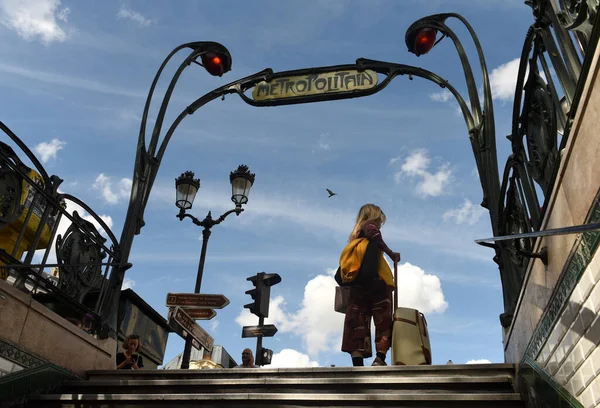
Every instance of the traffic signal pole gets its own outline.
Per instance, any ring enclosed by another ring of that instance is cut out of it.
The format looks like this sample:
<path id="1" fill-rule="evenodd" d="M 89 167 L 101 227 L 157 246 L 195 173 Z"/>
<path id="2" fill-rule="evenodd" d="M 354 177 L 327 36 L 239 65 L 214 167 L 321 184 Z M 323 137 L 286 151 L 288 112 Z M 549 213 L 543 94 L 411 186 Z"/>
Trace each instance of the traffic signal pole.
<path id="1" fill-rule="evenodd" d="M 255 364 L 257 366 L 262 366 L 262 341 L 263 337 L 262 335 L 257 337 L 257 340 Z M 264 317 L 259 317 L 259 326 L 263 326 L 264 324 Z"/>

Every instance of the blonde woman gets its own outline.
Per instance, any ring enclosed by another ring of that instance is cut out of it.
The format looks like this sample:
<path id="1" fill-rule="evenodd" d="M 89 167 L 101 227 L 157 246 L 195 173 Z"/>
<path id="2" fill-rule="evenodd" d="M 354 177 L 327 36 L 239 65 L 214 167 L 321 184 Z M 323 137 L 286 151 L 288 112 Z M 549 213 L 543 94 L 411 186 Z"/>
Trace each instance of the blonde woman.
<path id="1" fill-rule="evenodd" d="M 386 217 L 381 208 L 373 204 L 366 204 L 361 207 L 357 216 L 355 225 L 349 238 L 349 244 L 346 248 L 355 248 L 353 256 L 360 258 L 360 266 L 354 271 L 349 270 L 348 262 L 343 259 L 347 254 L 343 253 L 340 262 L 341 273 L 347 277 L 354 273 L 345 319 L 342 346 L 342 351 L 350 353 L 354 366 L 364 366 L 364 358 L 372 357 L 371 334 L 371 319 L 374 319 L 376 356 L 372 365 L 377 366 L 387 365 L 385 361 L 387 352 L 391 346 L 392 316 L 392 292 L 394 285 L 392 273 L 387 263 L 383 258 L 384 251 L 394 262 L 400 261 L 400 253 L 392 251 L 384 242 L 380 230 L 386 221 Z"/>

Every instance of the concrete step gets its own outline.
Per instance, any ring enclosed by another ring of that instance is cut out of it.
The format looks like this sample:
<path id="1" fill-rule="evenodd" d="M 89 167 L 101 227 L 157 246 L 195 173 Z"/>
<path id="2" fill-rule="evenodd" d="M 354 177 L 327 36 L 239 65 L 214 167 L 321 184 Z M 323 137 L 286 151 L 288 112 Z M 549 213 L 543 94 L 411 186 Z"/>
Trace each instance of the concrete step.
<path id="1" fill-rule="evenodd" d="M 215 369 L 193 370 L 97 370 L 88 372 L 88 380 L 114 380 L 119 379 L 124 380 L 157 379 L 155 380 L 214 378 L 218 379 L 231 378 L 262 378 L 266 377 L 291 378 L 320 378 L 353 377 L 358 378 L 376 375 L 384 381 L 388 378 L 397 377 L 424 377 L 439 376 L 446 377 L 450 376 L 469 377 L 513 376 L 515 372 L 514 364 L 479 364 L 457 365 L 407 366 L 360 367 L 326 367 L 304 368 L 271 368 L 249 369 Z"/>
<path id="2" fill-rule="evenodd" d="M 121 379 L 81 381 L 67 382 L 63 384 L 63 392 L 80 394 L 101 393 L 131 393 L 135 394 L 152 393 L 161 388 L 170 394 L 207 393 L 249 393 L 253 392 L 270 393 L 334 393 L 338 392 L 353 393 L 413 393 L 417 392 L 434 393 L 463 393 L 467 392 L 478 393 L 513 393 L 512 376 L 505 375 L 468 377 L 464 376 L 397 376 L 384 379 L 372 374 L 368 376 L 321 377 L 281 378 L 274 375 L 267 377 L 219 378 L 151 379 Z"/>
<path id="3" fill-rule="evenodd" d="M 284 393 L 239 393 L 205 394 L 193 393 L 195 394 L 64 394 L 36 396 L 30 400 L 28 406 L 35 407 L 66 407 L 75 406 L 79 408 L 94 407 L 216 407 L 279 407 L 283 408 L 312 407 L 393 407 L 448 408 L 464 407 L 469 408 L 482 407 L 525 408 L 518 394 L 475 394 L 471 393 L 449 394 L 427 394 L 423 393 L 401 394 L 387 394 L 383 393 L 361 394 L 332 393 L 328 394 Z"/>

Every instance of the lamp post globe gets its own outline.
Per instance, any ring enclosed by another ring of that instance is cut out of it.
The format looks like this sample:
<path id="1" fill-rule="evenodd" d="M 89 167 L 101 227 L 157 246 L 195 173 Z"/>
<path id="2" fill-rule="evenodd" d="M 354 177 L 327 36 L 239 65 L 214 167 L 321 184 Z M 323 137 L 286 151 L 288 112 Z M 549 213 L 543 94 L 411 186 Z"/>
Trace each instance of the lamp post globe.
<path id="1" fill-rule="evenodd" d="M 232 188 L 232 195 L 231 200 L 233 201 L 237 208 L 241 208 L 242 205 L 247 203 L 250 190 L 255 180 L 255 174 L 250 173 L 248 166 L 244 165 L 240 165 L 236 170 L 230 173 L 230 180 Z"/>
<path id="2" fill-rule="evenodd" d="M 176 206 L 181 210 L 187 210 L 191 209 L 196 195 L 200 187 L 200 178 L 194 179 L 194 172 L 186 171 L 179 176 L 175 181 L 176 189 Z"/>

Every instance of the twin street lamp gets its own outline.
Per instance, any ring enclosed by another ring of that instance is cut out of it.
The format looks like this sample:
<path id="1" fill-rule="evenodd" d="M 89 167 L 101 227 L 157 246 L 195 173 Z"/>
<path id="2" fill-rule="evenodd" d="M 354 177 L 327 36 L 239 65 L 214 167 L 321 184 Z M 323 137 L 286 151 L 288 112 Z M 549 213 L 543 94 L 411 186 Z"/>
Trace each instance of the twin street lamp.
<path id="1" fill-rule="evenodd" d="M 244 165 L 240 165 L 236 170 L 230 173 L 230 181 L 232 189 L 232 194 L 231 199 L 236 207 L 226 212 L 216 219 L 213 219 L 210 210 L 205 218 L 201 220 L 186 212 L 192 208 L 197 193 L 200 187 L 200 179 L 195 179 L 193 172 L 189 171 L 185 172 L 175 180 L 176 192 L 176 205 L 179 209 L 177 216 L 182 222 L 184 218 L 190 218 L 194 224 L 203 228 L 202 234 L 203 238 L 201 253 L 194 293 L 200 293 L 206 254 L 208 240 L 211 234 L 211 228 L 223 222 L 228 215 L 235 213 L 237 216 L 245 210 L 241 207 L 248 202 L 248 196 L 255 179 L 255 174 L 250 173 L 248 166 Z M 181 369 L 189 369 L 190 356 L 192 345 L 192 337 L 187 336 L 183 355 Z"/>

